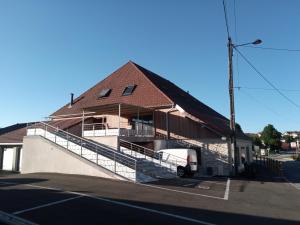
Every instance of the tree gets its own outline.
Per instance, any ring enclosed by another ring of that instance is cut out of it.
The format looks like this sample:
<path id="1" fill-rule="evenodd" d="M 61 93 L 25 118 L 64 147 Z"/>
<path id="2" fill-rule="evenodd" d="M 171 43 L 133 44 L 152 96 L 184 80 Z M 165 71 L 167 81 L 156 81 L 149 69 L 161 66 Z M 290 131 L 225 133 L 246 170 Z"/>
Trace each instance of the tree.
<path id="1" fill-rule="evenodd" d="M 241 124 L 235 123 L 235 127 L 237 131 L 238 130 L 242 131 L 242 129 L 240 125 Z"/>
<path id="2" fill-rule="evenodd" d="M 259 136 L 258 135 L 255 135 L 251 136 L 251 138 L 254 146 L 255 145 L 261 147 L 262 146 L 262 142 Z"/>
<path id="3" fill-rule="evenodd" d="M 261 139 L 268 148 L 272 151 L 279 149 L 280 149 L 281 145 L 281 133 L 275 129 L 273 125 L 269 124 L 263 129 L 263 130 L 261 134 Z"/>

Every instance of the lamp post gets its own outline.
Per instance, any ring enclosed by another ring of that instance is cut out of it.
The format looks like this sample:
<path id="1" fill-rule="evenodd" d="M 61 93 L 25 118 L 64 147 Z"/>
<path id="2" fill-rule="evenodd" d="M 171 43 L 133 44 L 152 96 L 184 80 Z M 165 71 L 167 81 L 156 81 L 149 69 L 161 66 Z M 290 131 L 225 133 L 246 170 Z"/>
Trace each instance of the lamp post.
<path id="1" fill-rule="evenodd" d="M 230 127 L 231 133 L 230 137 L 231 147 L 231 152 L 234 151 L 234 174 L 237 175 L 238 173 L 239 158 L 238 157 L 239 153 L 236 144 L 236 135 L 235 116 L 234 95 L 234 91 L 233 70 L 232 61 L 233 53 L 233 49 L 238 47 L 252 44 L 255 45 L 261 44 L 263 42 L 259 39 L 258 39 L 253 42 L 243 44 L 235 45 L 232 43 L 232 39 L 228 36 L 228 46 L 229 66 L 229 87 L 230 107 Z"/>

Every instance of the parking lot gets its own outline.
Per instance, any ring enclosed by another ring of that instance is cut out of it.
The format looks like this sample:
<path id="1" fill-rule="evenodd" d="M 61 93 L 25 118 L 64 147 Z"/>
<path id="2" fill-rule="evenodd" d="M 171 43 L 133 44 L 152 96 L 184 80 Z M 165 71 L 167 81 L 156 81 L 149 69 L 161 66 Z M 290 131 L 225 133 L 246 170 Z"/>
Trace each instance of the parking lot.
<path id="1" fill-rule="evenodd" d="M 278 214 L 280 207 L 272 212 L 259 202 L 266 202 L 266 197 L 273 206 L 276 204 L 265 195 L 258 199 L 253 190 L 257 184 L 260 188 L 263 183 L 255 181 L 233 180 L 225 178 L 194 178 L 163 180 L 145 184 L 137 184 L 92 177 L 72 175 L 52 174 L 28 174 L 26 175 L 6 175 L 0 178 L 0 208 L 2 212 L 0 218 L 13 221 L 12 224 L 26 224 L 23 220 L 26 220 L 27 224 L 204 224 L 210 225 L 217 224 L 264 224 L 268 223 L 277 224 L 299 224 L 299 211 L 293 212 L 288 209 Z M 288 199 L 290 207 L 295 207 L 298 201 Z M 263 184 L 263 190 L 270 185 L 277 185 L 275 181 Z M 277 206 L 283 206 L 286 202 L 280 201 Z M 291 188 L 284 184 L 278 183 L 284 188 Z M 255 199 L 258 200 L 257 205 L 253 205 Z M 275 219 L 275 214 L 281 217 Z M 300 194 L 291 198 L 300 197 Z M 260 212 L 263 207 L 265 212 Z"/>
<path id="2" fill-rule="evenodd" d="M 146 186 L 172 192 L 178 193 L 182 193 L 192 195 L 224 200 L 228 200 L 229 195 L 228 195 L 230 187 L 230 179 L 224 177 L 214 178 L 205 178 L 186 178 L 184 179 L 180 178 L 160 180 L 142 185 Z"/>

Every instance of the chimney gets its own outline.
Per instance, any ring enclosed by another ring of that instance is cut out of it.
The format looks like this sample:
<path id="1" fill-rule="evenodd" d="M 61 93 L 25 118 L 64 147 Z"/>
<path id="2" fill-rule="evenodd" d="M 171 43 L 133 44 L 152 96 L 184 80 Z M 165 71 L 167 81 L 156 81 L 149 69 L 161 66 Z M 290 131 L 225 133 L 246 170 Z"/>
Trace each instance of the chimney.
<path id="1" fill-rule="evenodd" d="M 74 94 L 72 92 L 71 94 L 70 107 L 74 104 Z"/>

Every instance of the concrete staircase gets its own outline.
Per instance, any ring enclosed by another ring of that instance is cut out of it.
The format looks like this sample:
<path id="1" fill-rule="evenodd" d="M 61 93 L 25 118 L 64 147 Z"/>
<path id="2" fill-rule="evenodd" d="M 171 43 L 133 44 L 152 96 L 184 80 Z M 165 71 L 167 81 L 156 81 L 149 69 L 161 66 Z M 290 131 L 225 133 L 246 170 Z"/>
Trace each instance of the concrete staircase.
<path id="1" fill-rule="evenodd" d="M 58 150 L 62 148 L 97 166 L 107 170 L 119 176 L 120 178 L 136 182 L 146 182 L 154 180 L 154 178 L 148 175 L 143 173 L 140 169 L 142 168 L 141 163 L 134 157 L 102 144 L 91 141 L 77 136 L 67 132 L 54 127 L 46 123 L 42 122 L 36 124 L 30 125 L 27 129 L 27 136 L 40 136 L 55 144 L 59 146 Z M 44 154 L 41 150 L 38 154 Z"/>
<path id="2" fill-rule="evenodd" d="M 178 162 L 175 156 L 169 157 L 168 156 L 169 160 L 162 159 L 158 153 L 151 149 L 120 139 L 119 142 L 121 152 L 129 156 L 134 157 L 137 161 L 137 170 L 141 172 L 154 178 L 161 179 L 161 178 L 168 179 L 173 178 L 177 176 L 177 170 Z"/>

